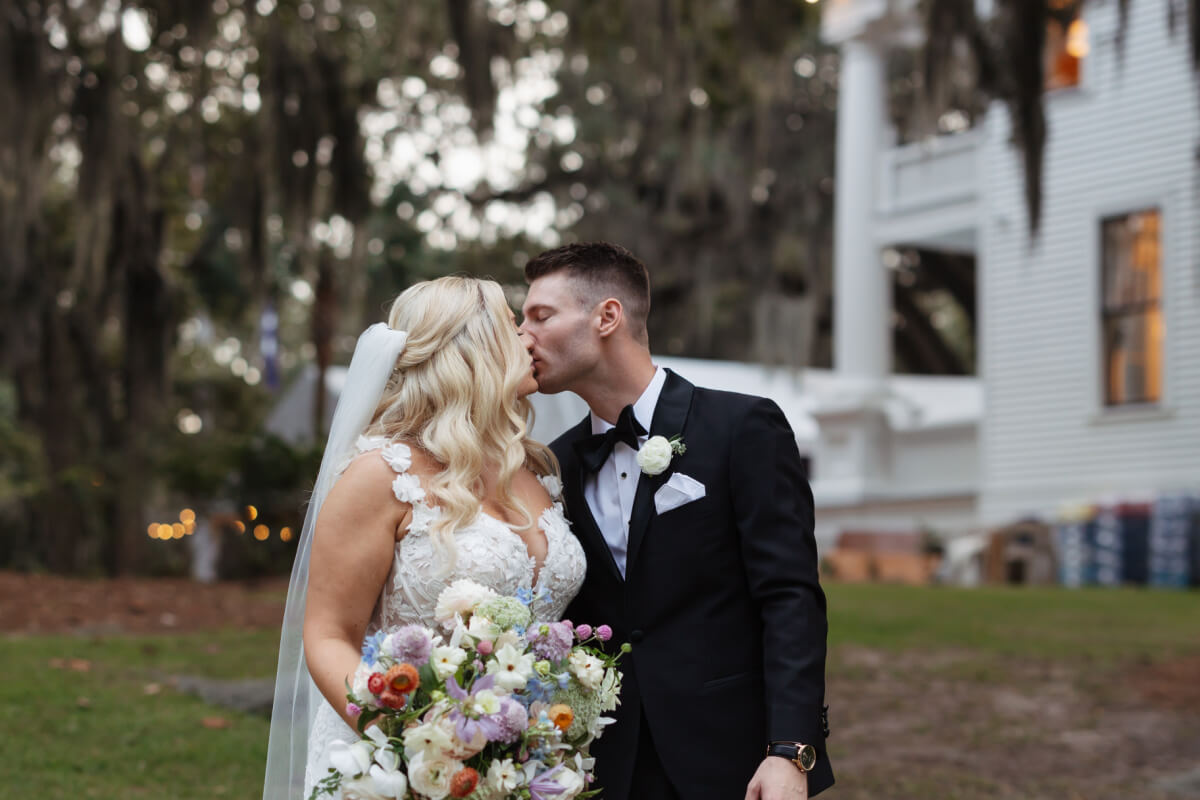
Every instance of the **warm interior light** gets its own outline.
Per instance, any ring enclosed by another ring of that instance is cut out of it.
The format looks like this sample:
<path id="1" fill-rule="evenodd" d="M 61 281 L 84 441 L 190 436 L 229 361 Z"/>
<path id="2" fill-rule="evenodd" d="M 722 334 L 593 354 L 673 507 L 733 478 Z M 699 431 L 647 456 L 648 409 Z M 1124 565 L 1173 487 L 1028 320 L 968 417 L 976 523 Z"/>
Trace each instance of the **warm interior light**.
<path id="1" fill-rule="evenodd" d="M 1081 19 L 1077 18 L 1069 24 L 1066 38 L 1065 49 L 1069 55 L 1077 59 L 1083 59 L 1088 55 L 1090 48 L 1088 25 Z"/>
<path id="2" fill-rule="evenodd" d="M 288 527 L 284 526 L 280 531 L 280 539 L 284 542 L 288 542 L 292 539 L 293 535 L 292 530 Z"/>
<path id="3" fill-rule="evenodd" d="M 264 541 L 270 536 L 269 529 L 266 525 L 260 524 L 254 528 L 253 534 L 257 541 Z"/>

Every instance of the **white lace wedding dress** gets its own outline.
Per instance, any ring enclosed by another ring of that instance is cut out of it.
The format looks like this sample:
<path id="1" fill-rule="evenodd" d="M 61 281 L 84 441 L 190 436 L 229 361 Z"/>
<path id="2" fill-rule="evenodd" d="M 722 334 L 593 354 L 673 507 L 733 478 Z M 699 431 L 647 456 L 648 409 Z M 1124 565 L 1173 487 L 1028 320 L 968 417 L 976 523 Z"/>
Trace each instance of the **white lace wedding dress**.
<path id="1" fill-rule="evenodd" d="M 569 529 L 554 481 L 544 480 L 556 503 L 542 514 L 537 524 L 547 539 L 547 552 L 540 570 L 520 536 L 501 520 L 481 512 L 471 524 L 454 532 L 458 559 L 451 575 L 436 579 L 434 548 L 428 532 L 440 509 L 429 504 L 418 477 L 410 472 L 411 452 L 406 445 L 379 437 L 361 437 L 358 443 L 358 453 L 375 451 L 398 473 L 392 489 L 398 500 L 413 504 L 413 514 L 409 531 L 395 547 L 393 563 L 367 629 L 367 635 L 413 623 L 435 627 L 434 612 L 440 590 L 459 578 L 467 578 L 508 596 L 523 588 L 532 590 L 534 598 L 531 609 L 536 621 L 558 621 L 583 582 L 586 566 L 583 550 Z M 307 799 L 316 781 L 328 774 L 327 746 L 334 740 L 354 741 L 358 736 L 318 693 L 319 707 L 309 734 L 304 795 Z"/>

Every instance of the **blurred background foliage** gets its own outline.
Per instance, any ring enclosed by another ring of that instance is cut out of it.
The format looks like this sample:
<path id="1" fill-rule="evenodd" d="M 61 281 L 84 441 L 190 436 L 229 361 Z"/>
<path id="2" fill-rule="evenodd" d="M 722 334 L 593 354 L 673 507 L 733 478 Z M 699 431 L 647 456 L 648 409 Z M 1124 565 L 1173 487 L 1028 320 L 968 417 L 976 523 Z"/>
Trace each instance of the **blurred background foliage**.
<path id="1" fill-rule="evenodd" d="M 303 370 L 345 362 L 361 327 L 382 317 L 388 300 L 413 281 L 456 271 L 495 277 L 520 301 L 522 265 L 531 254 L 569 240 L 606 239 L 626 244 L 650 266 L 654 279 L 651 337 L 655 352 L 799 366 L 829 366 L 837 55 L 818 41 L 819 6 L 803 0 L 726 2 L 541 0 L 12 0 L 0 23 L 0 179 L 0 305 L 0 566 L 109 574 L 181 570 L 183 544 L 148 537 L 146 525 L 172 509 L 233 509 L 258 502 L 276 526 L 295 526 L 320 453 L 261 433 L 282 387 Z M 912 295 L 897 307 L 897 361 L 906 372 L 970 373 L 973 369 L 974 270 L 912 253 L 896 254 L 899 291 Z M 953 71 L 958 100 L 936 118 L 913 111 L 923 83 L 915 50 L 893 60 L 893 121 L 902 140 L 961 129 L 978 108 L 969 69 Z M 272 568 L 246 557 L 221 568 L 235 574 Z M 285 569 L 289 545 L 272 535 L 268 542 Z M 938 346 L 904 346 L 913 332 Z"/>

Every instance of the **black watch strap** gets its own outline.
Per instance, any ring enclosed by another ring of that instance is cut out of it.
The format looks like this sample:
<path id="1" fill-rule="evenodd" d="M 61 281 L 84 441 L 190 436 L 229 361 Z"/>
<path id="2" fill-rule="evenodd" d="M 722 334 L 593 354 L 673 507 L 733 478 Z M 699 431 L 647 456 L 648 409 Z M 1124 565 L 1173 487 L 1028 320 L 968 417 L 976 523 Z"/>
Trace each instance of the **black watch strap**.
<path id="1" fill-rule="evenodd" d="M 798 742 L 772 742 L 767 746 L 766 756 L 776 756 L 784 758 L 794 763 L 797 767 L 806 772 L 811 769 L 815 762 L 816 756 L 815 750 L 809 746 L 799 743 Z"/>

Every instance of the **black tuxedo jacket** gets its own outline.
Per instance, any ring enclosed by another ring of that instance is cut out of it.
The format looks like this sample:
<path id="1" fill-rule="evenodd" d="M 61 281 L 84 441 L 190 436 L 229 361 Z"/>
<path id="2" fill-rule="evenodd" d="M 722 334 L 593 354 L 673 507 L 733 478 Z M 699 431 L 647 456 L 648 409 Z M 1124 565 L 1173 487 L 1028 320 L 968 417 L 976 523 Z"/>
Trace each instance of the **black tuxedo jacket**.
<path id="1" fill-rule="evenodd" d="M 808 779 L 812 796 L 834 783 L 822 728 L 827 625 L 825 597 L 819 584 L 812 497 L 790 426 L 776 404 L 768 399 L 698 388 L 669 370 L 650 428 L 650 435 L 682 436 L 686 448 L 660 476 L 640 475 L 630 523 L 626 576 L 622 578 L 583 496 L 584 475 L 574 445 L 592 434 L 587 417 L 550 445 L 561 463 L 567 509 L 588 561 L 585 583 L 566 613 L 575 623 L 611 624 L 614 645 L 628 641 L 634 648 L 621 662 L 625 679 L 617 719 L 593 745 L 602 800 L 647 800 L 630 784 L 643 713 L 665 771 L 683 800 L 740 800 L 770 741 L 813 743 L 820 757 Z M 705 485 L 707 496 L 657 515 L 653 496 L 675 471 L 684 473 Z"/>

